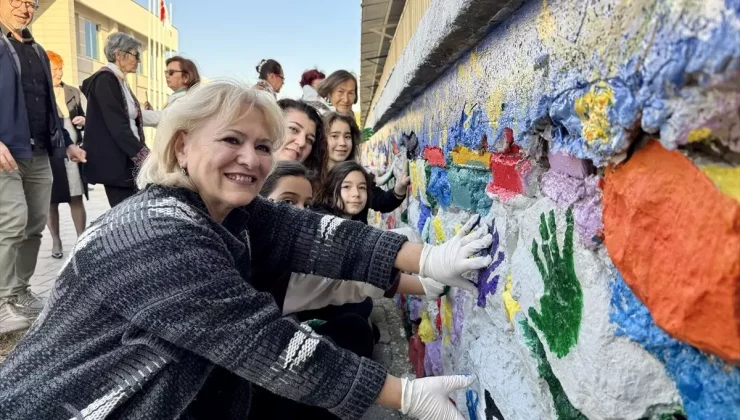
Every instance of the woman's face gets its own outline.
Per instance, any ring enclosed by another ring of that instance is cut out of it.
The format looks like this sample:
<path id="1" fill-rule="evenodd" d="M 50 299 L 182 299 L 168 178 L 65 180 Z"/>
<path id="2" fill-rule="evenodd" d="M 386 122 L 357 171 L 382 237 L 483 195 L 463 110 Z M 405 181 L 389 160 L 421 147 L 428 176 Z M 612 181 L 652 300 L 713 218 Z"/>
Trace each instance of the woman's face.
<path id="1" fill-rule="evenodd" d="M 343 213 L 348 216 L 354 216 L 358 214 L 364 209 L 367 202 L 367 184 L 365 176 L 361 171 L 353 171 L 346 176 L 341 185 L 341 198 L 343 202 Z"/>
<path id="2" fill-rule="evenodd" d="M 51 70 L 52 76 L 53 86 L 60 86 L 63 76 L 63 66 L 54 64 L 52 62 L 51 66 Z"/>
<path id="3" fill-rule="evenodd" d="M 340 84 L 331 92 L 330 97 L 331 104 L 335 107 L 338 112 L 345 114 L 351 113 L 351 108 L 355 101 L 356 97 L 355 90 L 356 86 L 354 81 L 350 79 Z"/>
<path id="4" fill-rule="evenodd" d="M 311 83 L 311 87 L 314 87 L 312 88 L 317 89 L 319 84 L 325 79 L 323 78 L 316 78 L 318 79 L 314 79 Z"/>
<path id="5" fill-rule="evenodd" d="M 188 81 L 188 77 L 182 70 L 180 62 L 176 61 L 173 61 L 168 64 L 165 72 L 165 76 L 167 85 L 171 90 L 176 91 L 183 88 L 187 85 Z"/>
<path id="6" fill-rule="evenodd" d="M 278 181 L 277 185 L 271 194 L 267 198 L 273 201 L 280 202 L 285 202 L 293 206 L 303 209 L 310 208 L 313 202 L 313 193 L 311 184 L 305 177 L 299 176 L 285 176 Z"/>
<path id="7" fill-rule="evenodd" d="M 349 156 L 352 149 L 352 137 L 349 125 L 343 121 L 334 121 L 329 131 L 328 140 L 328 148 L 329 162 L 332 166 L 337 163 L 346 161 Z"/>
<path id="8" fill-rule="evenodd" d="M 284 83 L 284 75 L 282 72 L 279 74 L 272 73 L 268 74 L 267 79 L 268 82 L 272 87 L 275 93 L 279 93 Z"/>
<path id="9" fill-rule="evenodd" d="M 177 156 L 180 166 L 186 168 L 191 179 L 214 220 L 221 222 L 232 209 L 249 204 L 260 191 L 272 165 L 272 146 L 273 140 L 269 138 L 264 116 L 261 110 L 255 108 L 238 120 L 224 126 L 224 121 L 214 119 L 201 129 L 184 135 L 183 140 L 179 141 L 177 147 Z"/>
<path id="10" fill-rule="evenodd" d="M 118 64 L 119 67 L 124 74 L 134 73 L 137 69 L 140 58 L 140 53 L 137 49 L 132 51 L 117 53 L 119 59 Z"/>
<path id="11" fill-rule="evenodd" d="M 304 112 L 292 109 L 285 114 L 286 136 L 284 143 L 278 154 L 277 159 L 282 161 L 286 160 L 304 162 L 310 154 L 313 148 L 313 145 L 316 139 L 316 125 Z"/>

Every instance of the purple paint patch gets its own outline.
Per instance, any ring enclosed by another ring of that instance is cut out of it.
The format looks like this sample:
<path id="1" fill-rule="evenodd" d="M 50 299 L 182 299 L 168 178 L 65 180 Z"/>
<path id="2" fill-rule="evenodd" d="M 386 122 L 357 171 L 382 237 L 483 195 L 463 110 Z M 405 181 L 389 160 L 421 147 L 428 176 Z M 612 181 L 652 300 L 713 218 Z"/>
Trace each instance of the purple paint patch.
<path id="1" fill-rule="evenodd" d="M 552 152 L 548 154 L 548 159 L 552 170 L 558 173 L 581 179 L 586 178 L 589 174 L 592 166 L 589 161 L 577 158 L 561 152 L 553 153 Z"/>
<path id="2" fill-rule="evenodd" d="M 574 211 L 574 217 L 578 233 L 582 241 L 587 248 L 593 249 L 602 243 L 603 220 L 602 219 L 603 208 L 600 194 L 596 194 L 576 204 Z"/>
<path id="3" fill-rule="evenodd" d="M 395 297 L 395 301 L 398 308 L 399 309 L 403 309 L 403 303 L 401 294 L 397 294 Z"/>
<path id="4" fill-rule="evenodd" d="M 559 206 L 567 207 L 573 204 L 587 195 L 587 190 L 583 179 L 579 179 L 550 170 L 542 176 L 541 187 L 543 194 L 552 200 Z"/>
<path id="5" fill-rule="evenodd" d="M 415 297 L 407 296 L 407 299 L 409 299 L 408 305 L 409 309 L 409 317 L 411 321 L 418 321 L 421 317 L 421 310 L 423 302 L 421 299 Z"/>
<path id="6" fill-rule="evenodd" d="M 499 234 L 495 226 L 495 218 L 491 223 L 490 229 L 493 239 L 489 254 L 492 259 L 492 263 L 484 270 L 479 273 L 478 284 L 477 283 L 479 294 L 477 302 L 479 307 L 486 307 L 486 299 L 489 294 L 495 294 L 499 280 L 499 275 L 494 274 L 496 269 L 500 266 L 504 259 L 504 253 L 499 250 Z"/>
<path id="7" fill-rule="evenodd" d="M 456 345 L 460 343 L 464 320 L 464 308 L 467 297 L 467 292 L 462 289 L 457 289 L 453 299 L 453 314 L 452 318 L 453 326 L 451 333 L 451 342 Z"/>
<path id="8" fill-rule="evenodd" d="M 426 343 L 424 365 L 426 376 L 439 376 L 444 374 L 444 367 L 442 357 L 442 340 L 438 340 Z"/>

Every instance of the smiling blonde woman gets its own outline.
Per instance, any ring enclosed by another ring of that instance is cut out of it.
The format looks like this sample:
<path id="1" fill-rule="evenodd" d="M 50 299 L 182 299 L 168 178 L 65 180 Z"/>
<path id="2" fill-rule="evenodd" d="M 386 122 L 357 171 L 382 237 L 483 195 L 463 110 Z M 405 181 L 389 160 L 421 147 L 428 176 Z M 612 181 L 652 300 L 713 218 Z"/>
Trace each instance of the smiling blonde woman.
<path id="1" fill-rule="evenodd" d="M 491 257 L 467 258 L 491 244 L 491 236 L 481 229 L 469 234 L 474 219 L 452 241 L 436 247 L 408 243 L 405 237 L 329 216 L 323 216 L 258 197 L 284 133 L 281 111 L 270 95 L 232 82 L 215 82 L 195 89 L 168 110 L 136 182 L 141 191 L 93 222 L 80 238 L 61 271 L 42 314 L 0 369 L 0 418 L 191 419 L 196 418 L 245 419 L 249 409 L 251 382 L 300 403 L 323 407 L 338 417 L 358 420 L 375 401 L 418 418 L 462 418 L 449 401 L 448 394 L 473 382 L 466 376 L 427 378 L 409 381 L 389 376 L 384 366 L 340 348 L 294 318 L 284 317 L 269 294 L 257 292 L 250 284 L 252 269 L 281 270 L 363 281 L 385 290 L 391 288 L 396 270 L 427 273 L 445 284 L 473 288 L 461 273 L 488 265 Z"/>

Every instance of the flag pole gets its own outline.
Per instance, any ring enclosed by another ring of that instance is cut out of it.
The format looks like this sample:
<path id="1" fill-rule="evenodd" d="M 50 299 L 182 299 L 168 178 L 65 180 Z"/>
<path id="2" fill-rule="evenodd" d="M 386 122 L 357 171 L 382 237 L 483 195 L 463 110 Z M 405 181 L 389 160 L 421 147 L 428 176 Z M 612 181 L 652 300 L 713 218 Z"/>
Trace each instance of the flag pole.
<path id="1" fill-rule="evenodd" d="M 148 0 L 148 18 L 147 27 L 148 31 L 147 35 L 148 39 L 147 50 L 147 60 L 146 67 L 147 65 L 146 74 L 148 75 L 147 82 L 147 102 L 151 98 L 152 82 L 152 78 L 153 76 L 151 63 L 152 65 L 152 20 L 151 18 L 152 6 L 155 0 Z"/>

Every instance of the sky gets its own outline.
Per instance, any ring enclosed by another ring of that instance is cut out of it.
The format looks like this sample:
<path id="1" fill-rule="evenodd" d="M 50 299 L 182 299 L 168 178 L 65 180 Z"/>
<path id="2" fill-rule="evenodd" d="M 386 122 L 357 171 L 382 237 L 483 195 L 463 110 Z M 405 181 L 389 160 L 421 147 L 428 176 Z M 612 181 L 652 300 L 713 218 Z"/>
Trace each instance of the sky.
<path id="1" fill-rule="evenodd" d="M 327 75 L 338 69 L 345 69 L 359 74 L 360 63 L 361 1 L 356 0 L 168 0 L 172 5 L 173 24 L 178 29 L 180 54 L 195 61 L 202 75 L 210 79 L 228 77 L 254 83 L 258 76 L 255 68 L 262 59 L 274 58 L 284 67 L 285 83 L 278 97 L 300 98 L 302 92 L 299 83 L 302 72 L 316 66 Z M 148 0 L 135 0 L 147 8 Z"/>

